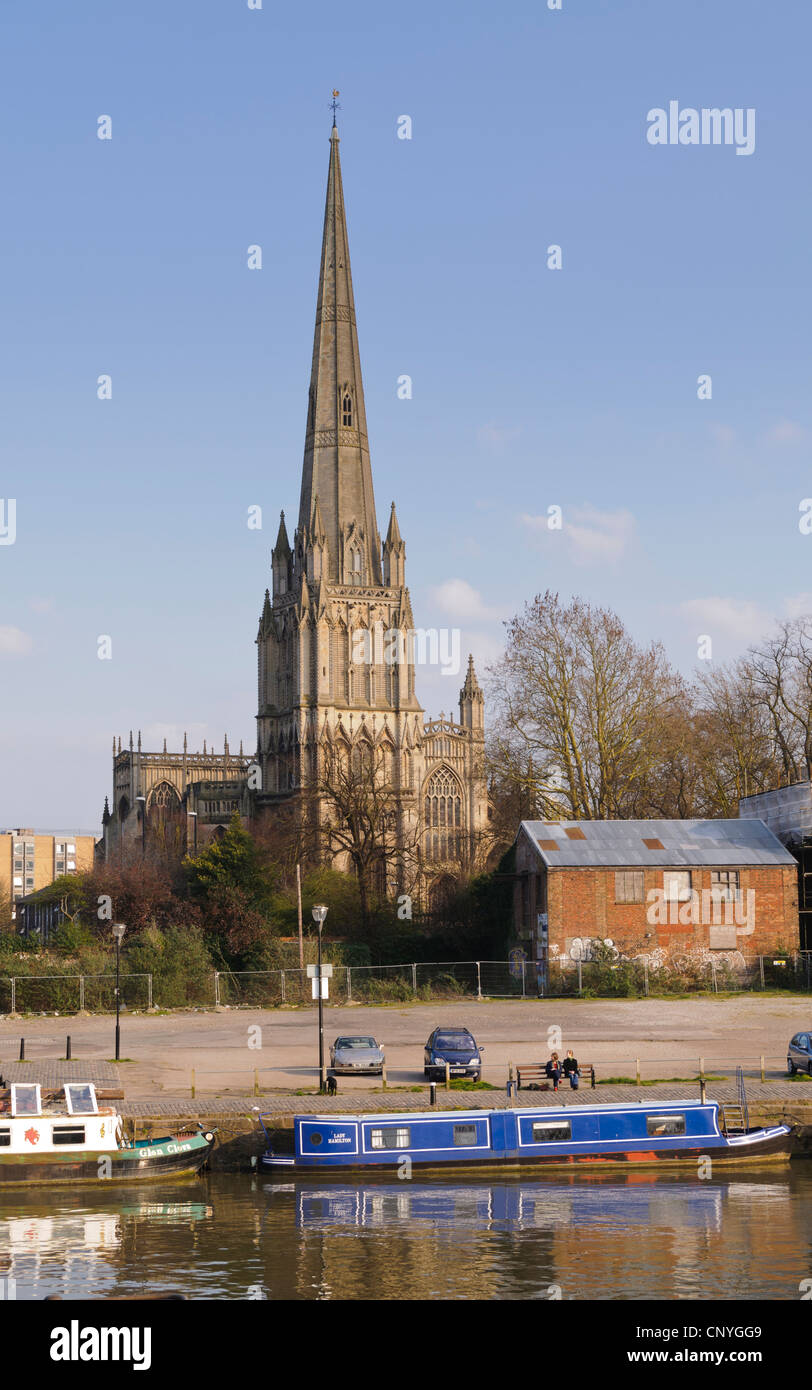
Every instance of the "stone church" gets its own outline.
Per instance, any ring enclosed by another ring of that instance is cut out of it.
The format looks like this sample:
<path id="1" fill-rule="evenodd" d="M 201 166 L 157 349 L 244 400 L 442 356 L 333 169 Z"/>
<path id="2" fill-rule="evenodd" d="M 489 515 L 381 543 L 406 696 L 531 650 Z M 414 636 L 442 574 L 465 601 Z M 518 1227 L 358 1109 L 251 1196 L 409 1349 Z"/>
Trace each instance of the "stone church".
<path id="1" fill-rule="evenodd" d="M 283 512 L 272 556 L 272 586 L 266 593 L 259 623 L 257 745 L 253 759 L 225 751 L 175 754 L 143 753 L 140 742 L 114 746 L 114 792 L 112 808 L 105 804 L 103 840 L 105 857 L 114 858 L 117 847 L 176 821 L 191 851 L 220 832 L 236 810 L 249 824 L 307 802 L 309 817 L 319 826 L 345 814 L 347 808 L 330 794 L 333 783 L 368 779 L 368 796 L 385 798 L 387 841 L 398 848 L 381 867 L 379 886 L 415 888 L 425 901 L 440 900 L 454 882 L 485 865 L 489 850 L 489 811 L 484 769 L 484 702 L 471 657 L 459 696 L 459 716 L 427 721 L 415 691 L 415 655 L 424 656 L 434 634 L 415 629 L 405 573 L 405 549 L 393 502 L 383 545 L 376 516 L 337 134 L 332 131 L 298 522 L 291 543 Z M 342 868 L 348 862 L 322 834 L 320 850 Z"/>

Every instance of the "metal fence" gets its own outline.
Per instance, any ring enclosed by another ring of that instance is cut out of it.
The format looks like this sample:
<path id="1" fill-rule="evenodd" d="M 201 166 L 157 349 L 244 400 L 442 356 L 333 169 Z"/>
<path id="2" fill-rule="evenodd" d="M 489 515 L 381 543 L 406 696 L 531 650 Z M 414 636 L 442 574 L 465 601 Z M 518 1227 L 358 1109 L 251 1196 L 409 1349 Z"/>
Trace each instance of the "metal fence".
<path id="1" fill-rule="evenodd" d="M 741 992 L 751 990 L 780 989 L 805 993 L 812 992 L 812 951 L 797 951 L 784 956 L 764 955 L 746 957 L 739 953 L 718 956 L 685 954 L 653 963 L 648 957 L 596 961 L 561 958 L 551 962 L 542 994 L 554 997 L 570 996 L 591 997 L 647 997 L 652 995 Z"/>
<path id="2" fill-rule="evenodd" d="M 415 962 L 376 966 L 334 965 L 328 992 L 333 1003 L 346 1005 L 476 998 L 537 998 L 542 997 L 631 998 L 676 994 L 780 989 L 812 994 L 812 952 L 796 952 L 784 957 L 774 955 L 698 958 L 687 956 L 655 964 L 646 958 L 574 962 L 566 957 L 551 959 L 547 968 L 514 952 L 508 961 Z M 0 1014 L 110 1012 L 115 1009 L 115 975 L 30 975 L 0 976 Z M 270 1007 L 311 1003 L 313 982 L 302 968 L 269 971 L 215 971 L 207 978 L 186 981 L 180 996 L 186 1006 Z M 121 1002 L 130 1009 L 177 1006 L 178 981 L 153 983 L 152 973 L 121 973 Z"/>
<path id="3" fill-rule="evenodd" d="M 653 966 L 645 959 L 596 962 L 563 958 L 551 960 L 546 972 L 542 963 L 516 957 L 508 961 L 416 962 L 382 966 L 334 966 L 329 988 L 333 1002 L 346 1004 L 428 1000 L 460 997 L 527 998 L 550 997 L 644 997 L 662 993 L 718 992 L 778 988 L 812 993 L 812 952 L 796 952 L 787 957 L 767 956 L 733 959 L 694 959 L 687 956 Z M 214 972 L 214 1002 L 219 1006 L 304 1004 L 311 1000 L 311 980 L 303 969 L 271 971 Z"/>
<path id="4" fill-rule="evenodd" d="M 110 1012 L 115 1010 L 116 975 L 32 975 L 0 976 L 0 1012 L 17 1013 L 43 1013 Z M 126 1007 L 151 1009 L 153 1005 L 153 978 L 151 974 L 122 972 L 120 976 L 121 1001 Z"/>

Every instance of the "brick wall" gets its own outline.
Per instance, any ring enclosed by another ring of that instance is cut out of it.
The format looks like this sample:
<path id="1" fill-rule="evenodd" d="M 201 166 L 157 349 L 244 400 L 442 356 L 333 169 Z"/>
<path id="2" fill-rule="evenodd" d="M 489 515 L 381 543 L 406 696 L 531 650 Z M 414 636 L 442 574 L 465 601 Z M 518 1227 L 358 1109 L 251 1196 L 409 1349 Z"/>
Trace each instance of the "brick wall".
<path id="1" fill-rule="evenodd" d="M 620 950 L 652 950 L 659 947 L 673 952 L 712 945 L 712 920 L 709 902 L 702 903 L 702 891 L 711 892 L 711 867 L 692 869 L 691 888 L 700 894 L 697 923 L 677 919 L 688 916 L 688 904 L 660 902 L 659 917 L 667 916 L 668 921 L 649 921 L 648 916 L 652 910 L 648 895 L 651 889 L 663 890 L 663 868 L 644 869 L 644 902 L 620 903 L 615 901 L 615 870 L 587 868 L 551 869 L 547 875 L 548 890 L 549 944 L 563 952 L 574 937 L 610 938 Z M 768 952 L 780 945 L 789 949 L 799 948 L 799 928 L 797 894 L 797 872 L 794 866 L 739 867 L 739 883 L 743 901 L 738 910 L 740 921 L 736 930 L 736 948 L 750 955 Z M 753 890 L 751 918 L 747 916 L 748 891 Z"/>

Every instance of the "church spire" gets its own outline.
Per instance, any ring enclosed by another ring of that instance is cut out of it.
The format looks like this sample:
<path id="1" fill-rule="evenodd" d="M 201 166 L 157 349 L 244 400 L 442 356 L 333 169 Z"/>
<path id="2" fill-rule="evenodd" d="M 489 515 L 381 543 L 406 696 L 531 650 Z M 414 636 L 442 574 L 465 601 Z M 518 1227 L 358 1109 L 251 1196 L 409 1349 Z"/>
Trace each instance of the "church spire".
<path id="1" fill-rule="evenodd" d="M 289 543 L 285 521 L 284 510 L 280 514 L 280 522 L 276 544 L 272 552 L 272 568 L 274 596 L 281 596 L 290 591 L 292 580 L 292 554 Z"/>
<path id="2" fill-rule="evenodd" d="M 469 729 L 481 732 L 484 726 L 484 697 L 475 672 L 473 656 L 469 655 L 467 674 L 459 696 L 460 716 L 460 724 Z"/>
<path id="3" fill-rule="evenodd" d="M 405 583 L 405 545 L 401 536 L 396 514 L 395 503 L 392 501 L 389 525 L 385 542 L 383 548 L 383 565 L 384 583 L 389 587 L 403 587 Z"/>
<path id="4" fill-rule="evenodd" d="M 382 584 L 381 551 L 375 509 L 342 184 L 338 133 L 335 127 L 331 130 L 329 166 L 298 528 L 301 545 L 310 528 L 317 495 L 327 544 L 327 580 L 340 583 Z"/>

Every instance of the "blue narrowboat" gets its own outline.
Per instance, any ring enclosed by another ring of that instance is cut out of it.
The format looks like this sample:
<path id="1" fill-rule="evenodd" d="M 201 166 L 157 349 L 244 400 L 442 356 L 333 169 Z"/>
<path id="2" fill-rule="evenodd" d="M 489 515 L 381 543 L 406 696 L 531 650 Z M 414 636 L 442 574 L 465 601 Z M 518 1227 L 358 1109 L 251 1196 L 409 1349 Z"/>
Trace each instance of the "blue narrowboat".
<path id="1" fill-rule="evenodd" d="M 421 1169 L 508 1167 L 553 1167 L 629 1165 L 691 1164 L 704 1157 L 715 1163 L 748 1164 L 789 1159 L 794 1130 L 783 1124 L 767 1128 L 732 1127 L 718 1101 L 684 1101 L 626 1104 L 577 1104 L 556 1107 L 341 1115 L 328 1114 L 295 1116 L 293 1153 L 274 1152 L 265 1122 L 274 1119 L 269 1115 L 259 1117 L 270 1146 L 261 1159 L 262 1169 L 280 1174 L 323 1172 L 327 1169 L 385 1169 L 408 1161 Z"/>

